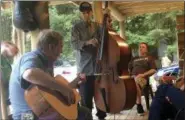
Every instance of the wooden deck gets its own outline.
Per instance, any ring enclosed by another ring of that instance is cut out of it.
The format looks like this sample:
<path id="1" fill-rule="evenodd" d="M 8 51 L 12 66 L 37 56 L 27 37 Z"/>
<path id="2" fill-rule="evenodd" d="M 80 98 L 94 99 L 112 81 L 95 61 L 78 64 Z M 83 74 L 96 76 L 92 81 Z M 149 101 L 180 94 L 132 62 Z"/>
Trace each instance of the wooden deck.
<path id="1" fill-rule="evenodd" d="M 144 116 L 140 116 L 137 114 L 136 105 L 131 109 L 130 110 L 126 110 L 122 111 L 118 114 L 107 114 L 106 120 L 148 120 L 148 112 L 146 108 L 146 104 L 143 96 L 142 99 L 142 104 L 145 111 L 145 115 Z M 98 119 L 95 114 L 96 114 L 96 109 L 93 109 L 93 119 L 96 120 Z"/>

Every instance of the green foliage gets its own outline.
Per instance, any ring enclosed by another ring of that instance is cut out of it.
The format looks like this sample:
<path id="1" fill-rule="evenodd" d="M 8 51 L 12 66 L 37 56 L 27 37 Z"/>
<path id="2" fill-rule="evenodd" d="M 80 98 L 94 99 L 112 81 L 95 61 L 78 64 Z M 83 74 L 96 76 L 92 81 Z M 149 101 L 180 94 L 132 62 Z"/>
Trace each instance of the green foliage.
<path id="1" fill-rule="evenodd" d="M 154 29 L 150 31 L 149 31 L 147 35 L 147 36 L 151 38 L 152 41 L 155 41 L 155 44 L 159 45 L 157 44 L 161 41 L 160 40 L 166 39 L 164 40 L 167 40 L 168 43 L 171 44 L 176 40 L 176 33 L 174 33 L 169 29 Z"/>
<path id="2" fill-rule="evenodd" d="M 148 29 L 148 25 L 146 25 L 144 24 L 146 20 L 146 16 L 145 18 L 146 15 L 142 15 L 144 16 L 137 16 L 128 18 L 126 22 L 126 32 L 127 30 L 130 31 L 132 33 L 136 33 L 140 35 L 145 35 L 147 33 Z"/>
<path id="3" fill-rule="evenodd" d="M 112 24 L 113 29 L 117 32 L 120 32 L 119 26 L 119 22 L 117 21 L 113 21 Z"/>
<path id="4" fill-rule="evenodd" d="M 168 55 L 170 55 L 178 51 L 175 49 L 177 49 L 177 45 L 175 44 L 172 45 L 168 46 L 166 51 L 164 52 Z"/>
<path id="5" fill-rule="evenodd" d="M 64 44 L 62 56 L 62 58 L 68 60 L 75 59 L 74 56 L 73 51 L 74 51 L 71 47 L 70 41 L 71 37 L 71 30 L 74 22 L 78 20 L 79 18 L 79 12 L 75 9 L 77 9 L 77 7 L 73 5 L 59 5 L 61 6 L 54 7 L 50 7 L 49 11 L 50 13 L 50 25 L 51 29 L 58 31 L 63 36 Z"/>
<path id="6" fill-rule="evenodd" d="M 171 45 L 168 46 L 166 51 L 165 52 L 166 55 L 172 60 L 173 60 L 173 55 L 176 54 L 177 54 L 177 45 L 174 43 L 175 44 Z M 179 57 L 180 57 L 180 56 L 179 55 Z"/>
<path id="7" fill-rule="evenodd" d="M 128 40 L 127 41 L 128 44 L 134 49 L 134 48 L 137 49 L 138 44 L 141 42 L 146 42 L 150 45 L 153 45 L 154 44 L 152 40 L 149 40 L 151 39 L 146 36 L 142 35 L 134 34 L 129 31 L 126 31 L 126 35 Z"/>
<path id="8" fill-rule="evenodd" d="M 25 47 L 25 52 L 30 52 L 31 50 L 31 38 L 30 34 L 26 34 Z"/>
<path id="9" fill-rule="evenodd" d="M 61 14 L 65 15 L 63 14 L 67 15 L 70 14 L 74 14 L 76 10 L 77 11 L 78 11 L 78 7 L 74 6 L 76 5 L 69 4 L 65 4 L 67 5 L 57 5 L 56 8 L 58 16 L 59 15 L 63 15 Z"/>
<path id="10" fill-rule="evenodd" d="M 153 14 L 147 14 L 139 16 L 128 17 L 125 22 L 125 33 L 127 40 L 127 42 L 132 48 L 137 49 L 137 45 L 141 42 L 145 42 L 149 44 L 153 49 L 153 47 L 157 47 L 161 40 L 167 40 L 168 44 L 169 44 L 168 48 L 166 52 L 167 54 L 171 54 L 176 52 L 176 47 L 178 46 L 174 45 L 174 43 L 177 38 L 176 37 L 177 32 L 176 29 L 176 15 L 179 15 L 184 14 L 184 11 L 174 11 L 170 12 Z M 75 21 L 79 20 L 79 12 L 78 7 L 72 4 L 65 4 L 67 5 L 63 5 L 53 6 L 49 8 L 50 25 L 51 29 L 55 30 L 59 32 L 63 35 L 64 39 L 64 46 L 63 50 L 62 59 L 67 59 L 65 60 L 74 59 L 73 49 L 71 47 L 70 40 L 71 34 L 71 30 L 72 26 Z M 3 40 L 11 40 L 12 22 L 12 16 L 11 9 L 8 9 L 1 12 L 1 16 L 2 22 L 0 27 L 1 29 L 0 35 Z M 118 21 L 113 21 L 113 28 L 114 28 L 116 32 L 120 32 L 119 23 Z M 27 47 L 25 48 L 30 48 L 30 41 L 27 41 L 26 45 Z"/>
<path id="11" fill-rule="evenodd" d="M 11 9 L 6 9 L 1 11 L 1 17 L 0 15 L 1 19 L 0 33 L 1 39 L 7 41 L 5 40 L 10 41 L 11 41 L 11 38 L 12 34 L 11 35 L 12 29 L 12 14 Z"/>
<path id="12" fill-rule="evenodd" d="M 129 17 L 127 18 L 125 23 L 126 25 L 126 30 L 125 35 L 126 33 L 127 42 L 133 49 L 137 49 L 137 47 L 138 43 L 143 42 L 145 42 L 149 44 L 149 46 L 153 47 L 155 46 L 157 47 L 159 45 L 160 41 L 165 39 L 170 47 L 172 48 L 167 49 L 167 54 L 171 54 L 176 52 L 177 48 L 173 45 L 177 39 L 176 36 L 177 33 L 176 28 L 176 15 L 181 14 L 183 14 L 183 11 L 174 11 L 170 12 L 162 13 L 151 14 L 147 14 L 140 16 Z"/>

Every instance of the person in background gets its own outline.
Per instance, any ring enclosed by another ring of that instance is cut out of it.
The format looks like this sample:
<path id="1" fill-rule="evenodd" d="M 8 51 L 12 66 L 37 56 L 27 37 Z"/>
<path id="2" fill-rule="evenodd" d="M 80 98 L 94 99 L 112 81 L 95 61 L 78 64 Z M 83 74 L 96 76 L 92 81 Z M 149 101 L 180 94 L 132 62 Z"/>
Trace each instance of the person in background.
<path id="1" fill-rule="evenodd" d="M 170 66 L 172 62 L 171 61 L 166 54 L 163 58 L 162 56 L 161 65 L 162 63 L 162 67 L 166 67 Z"/>
<path id="2" fill-rule="evenodd" d="M 2 41 L 1 44 L 1 79 L 3 80 L 3 84 L 5 89 L 5 98 L 8 106 L 9 104 L 10 106 L 10 102 L 8 97 L 9 95 L 9 82 L 10 76 L 12 69 L 11 65 L 13 62 L 13 58 L 17 55 L 19 51 L 16 45 L 11 42 L 7 41 Z"/>
<path id="3" fill-rule="evenodd" d="M 148 55 L 148 45 L 145 43 L 140 43 L 139 46 L 139 56 L 137 57 L 135 57 L 130 61 L 128 66 L 130 74 L 133 76 L 135 76 L 135 80 L 136 80 L 139 78 L 145 78 L 149 83 L 149 77 L 155 73 L 156 71 L 156 66 L 153 58 L 152 57 Z M 142 107 L 141 103 L 141 89 L 139 85 L 138 83 L 137 85 L 137 81 L 136 81 L 137 93 L 137 97 L 136 101 L 137 107 L 137 111 L 139 115 L 144 115 L 143 105 Z"/>
<path id="4" fill-rule="evenodd" d="M 88 108 L 92 111 L 93 107 L 93 100 L 92 100 L 94 96 L 95 81 L 96 77 L 94 76 L 96 63 L 96 58 L 98 46 L 100 39 L 100 33 L 101 27 L 96 23 L 92 21 L 92 7 L 90 3 L 86 2 L 82 2 L 79 7 L 79 8 L 81 15 L 81 20 L 73 26 L 71 34 L 71 42 L 72 46 L 75 51 L 76 55 L 77 67 L 77 72 L 80 73 L 84 73 L 86 76 L 86 82 L 80 85 L 80 89 L 79 89 L 81 96 L 82 100 L 81 103 L 82 105 L 87 107 Z M 105 119 L 106 115 L 106 113 L 102 111 L 97 108 L 97 111 L 96 116 L 100 119 Z"/>

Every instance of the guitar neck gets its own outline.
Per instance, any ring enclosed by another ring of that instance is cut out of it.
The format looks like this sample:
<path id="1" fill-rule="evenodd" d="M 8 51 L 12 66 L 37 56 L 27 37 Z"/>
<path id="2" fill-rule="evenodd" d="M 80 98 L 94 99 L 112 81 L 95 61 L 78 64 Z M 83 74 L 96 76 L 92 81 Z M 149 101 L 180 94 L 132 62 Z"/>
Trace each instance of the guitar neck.
<path id="1" fill-rule="evenodd" d="M 76 77 L 73 81 L 68 84 L 69 86 L 75 89 L 79 87 L 79 86 L 83 81 L 78 77 L 80 76 Z M 94 74 L 94 76 L 100 76 L 109 75 L 111 73 L 98 73 Z"/>
<path id="2" fill-rule="evenodd" d="M 76 77 L 73 81 L 69 83 L 69 86 L 75 89 L 79 87 L 80 81 L 79 77 Z"/>

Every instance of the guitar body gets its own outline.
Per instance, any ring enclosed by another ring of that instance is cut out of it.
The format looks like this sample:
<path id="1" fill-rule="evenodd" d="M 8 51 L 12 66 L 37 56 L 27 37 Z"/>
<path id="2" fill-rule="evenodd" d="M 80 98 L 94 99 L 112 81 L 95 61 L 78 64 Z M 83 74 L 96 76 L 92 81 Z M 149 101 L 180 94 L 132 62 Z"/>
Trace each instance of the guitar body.
<path id="1" fill-rule="evenodd" d="M 44 88 L 45 87 L 37 86 L 36 85 L 34 86 L 25 91 L 25 98 L 28 104 L 31 108 L 34 113 L 40 118 L 44 118 L 48 116 L 52 116 L 54 117 L 50 119 L 77 119 L 78 113 L 77 107 L 80 100 L 80 96 L 78 92 L 75 89 L 74 92 L 76 100 L 75 104 L 69 105 L 66 104 L 65 99 L 59 92 L 52 90 Z M 67 80 L 61 76 L 57 75 L 55 78 L 55 79 L 58 83 L 66 85 L 70 83 Z"/>

